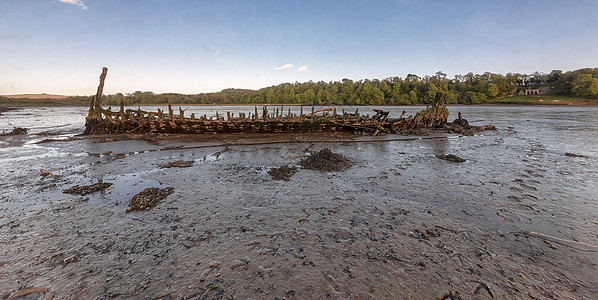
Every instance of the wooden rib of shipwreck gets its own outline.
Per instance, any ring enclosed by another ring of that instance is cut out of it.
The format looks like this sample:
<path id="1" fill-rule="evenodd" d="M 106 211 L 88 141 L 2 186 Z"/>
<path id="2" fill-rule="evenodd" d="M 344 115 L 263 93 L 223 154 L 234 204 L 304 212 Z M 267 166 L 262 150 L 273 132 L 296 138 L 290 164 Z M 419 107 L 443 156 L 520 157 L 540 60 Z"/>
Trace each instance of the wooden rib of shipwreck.
<path id="1" fill-rule="evenodd" d="M 101 99 L 107 68 L 103 68 L 97 92 L 91 99 L 84 135 L 101 134 L 145 134 L 150 133 L 183 134 L 251 133 L 275 133 L 348 131 L 361 134 L 375 135 L 392 133 L 397 134 L 412 134 L 414 130 L 424 129 L 454 132 L 465 134 L 478 131 L 494 129 L 494 126 L 469 126 L 459 113 L 459 118 L 452 123 L 447 123 L 449 113 L 444 103 L 442 90 L 433 105 L 421 111 L 414 116 L 395 118 L 390 118 L 388 111 L 374 110 L 375 115 L 361 115 L 358 108 L 354 113 L 340 112 L 335 108 L 322 109 L 316 110 L 312 105 L 310 113 L 303 114 L 303 105 L 299 114 L 291 113 L 290 108 L 286 113 L 283 105 L 270 111 L 266 105 L 259 111 L 255 106 L 252 113 L 240 113 L 236 114 L 228 112 L 224 115 L 216 113 L 216 116 L 197 116 L 193 113 L 185 117 L 185 112 L 181 107 L 176 115 L 170 104 L 167 111 L 150 112 L 141 110 L 125 109 L 121 99 L 120 111 L 113 111 L 101 107 Z"/>

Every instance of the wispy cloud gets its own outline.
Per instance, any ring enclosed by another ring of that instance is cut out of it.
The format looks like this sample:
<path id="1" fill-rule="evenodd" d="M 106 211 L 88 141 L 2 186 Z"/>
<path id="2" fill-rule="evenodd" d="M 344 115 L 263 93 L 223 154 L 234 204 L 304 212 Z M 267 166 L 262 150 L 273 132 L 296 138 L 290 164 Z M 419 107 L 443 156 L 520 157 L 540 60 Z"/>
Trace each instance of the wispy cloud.
<path id="1" fill-rule="evenodd" d="M 303 66 L 301 67 L 296 71 L 299 73 L 301 73 L 307 71 L 307 66 Z"/>
<path id="2" fill-rule="evenodd" d="M 286 64 L 280 67 L 275 68 L 275 70 L 280 70 L 289 69 L 293 67 L 293 64 L 289 63 L 287 64 Z"/>
<path id="3" fill-rule="evenodd" d="M 215 55 L 220 55 L 222 52 L 222 50 L 217 50 L 215 53 Z"/>
<path id="4" fill-rule="evenodd" d="M 87 10 L 87 7 L 84 1 L 85 0 L 60 0 L 60 2 L 76 5 L 80 7 L 81 9 L 86 10 Z"/>

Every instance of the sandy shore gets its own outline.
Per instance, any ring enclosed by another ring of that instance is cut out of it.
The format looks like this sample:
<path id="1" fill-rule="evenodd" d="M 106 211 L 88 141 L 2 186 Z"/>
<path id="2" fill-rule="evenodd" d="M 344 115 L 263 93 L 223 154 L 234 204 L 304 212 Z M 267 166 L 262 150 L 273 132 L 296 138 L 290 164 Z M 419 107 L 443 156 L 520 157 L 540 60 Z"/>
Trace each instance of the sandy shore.
<path id="1" fill-rule="evenodd" d="M 88 139 L 67 142 L 72 152 L 89 154 L 47 160 L 41 164 L 60 177 L 39 179 L 39 164 L 25 169 L 17 162 L 4 166 L 14 181 L 4 187 L 15 192 L 4 199 L 18 207 L 18 197 L 34 197 L 45 204 L 4 214 L 0 224 L 0 299 L 89 299 L 128 298 L 165 299 L 460 299 L 515 299 L 596 299 L 598 273 L 596 248 L 517 232 L 537 230 L 556 235 L 560 232 L 594 244 L 598 238 L 579 234 L 584 225 L 569 216 L 570 210 L 524 196 L 535 193 L 520 184 L 533 185 L 533 168 L 517 183 L 513 174 L 500 175 L 484 168 L 484 161 L 476 160 L 474 150 L 465 153 L 469 161 L 459 164 L 440 160 L 433 155 L 450 152 L 446 136 L 416 137 L 362 137 L 323 135 L 254 137 L 242 136 L 156 139 L 149 142 L 136 140 L 123 141 Z M 267 170 L 285 165 L 296 166 L 306 155 L 326 147 L 353 160 L 352 166 L 343 172 L 321 172 L 301 169 L 287 181 L 273 180 Z M 149 211 L 125 213 L 132 196 L 147 187 L 174 187 L 174 192 Z M 109 191 L 83 196 L 62 195 L 62 190 L 77 184 L 93 184 L 100 178 L 114 184 Z M 160 164 L 176 160 L 194 160 L 189 168 L 160 168 Z"/>

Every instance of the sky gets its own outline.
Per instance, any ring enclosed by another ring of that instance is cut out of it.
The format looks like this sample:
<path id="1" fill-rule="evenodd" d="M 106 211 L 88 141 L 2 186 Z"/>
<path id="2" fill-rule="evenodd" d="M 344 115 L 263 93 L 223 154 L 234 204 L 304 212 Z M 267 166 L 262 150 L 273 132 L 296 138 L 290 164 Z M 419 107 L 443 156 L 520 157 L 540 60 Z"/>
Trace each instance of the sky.
<path id="1" fill-rule="evenodd" d="M 565 71 L 598 66 L 598 1 L 594 0 L 455 0 L 451 1 L 399 0 L 270 0 L 125 0 L 0 0 L 0 94 L 44 93 L 66 95 L 94 95 L 102 67 L 109 67 L 104 93 L 144 91 L 186 93 L 216 92 L 226 88 L 257 89 L 286 82 L 327 81 L 376 79 L 413 74 L 424 76 L 441 71 L 452 77 L 457 74 L 493 72 L 499 74 L 545 72 L 557 69 Z"/>

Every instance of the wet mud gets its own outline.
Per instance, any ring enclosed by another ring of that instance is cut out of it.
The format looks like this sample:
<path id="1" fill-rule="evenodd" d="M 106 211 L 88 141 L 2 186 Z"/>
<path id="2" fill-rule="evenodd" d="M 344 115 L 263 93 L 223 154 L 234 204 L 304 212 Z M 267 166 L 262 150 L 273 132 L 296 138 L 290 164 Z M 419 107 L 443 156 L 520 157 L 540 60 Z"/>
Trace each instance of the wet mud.
<path id="1" fill-rule="evenodd" d="M 565 145 L 557 147 L 543 135 L 532 135 L 546 126 L 509 128 L 510 116 L 496 130 L 473 136 L 441 135 L 410 137 L 341 136 L 337 134 L 264 136 L 236 135 L 194 138 L 170 136 L 151 141 L 91 139 L 23 145 L 19 156 L 3 154 L 0 201 L 0 299 L 109 299 L 141 298 L 154 299 L 304 299 L 596 299 L 598 270 L 598 212 L 595 205 L 598 156 L 594 153 Z M 274 179 L 269 172 L 281 166 L 296 167 L 325 148 L 349 160 L 351 167 L 338 172 L 298 168 L 288 181 Z M 169 189 L 174 188 L 151 209 L 126 213 L 131 199 L 148 188 Z M 99 177 L 114 184 L 107 190 L 82 196 L 61 193 L 68 187 L 92 185 Z M 448 163 L 435 156 L 448 153 L 467 158 L 467 163 Z M 194 161 L 187 168 L 160 168 L 163 161 Z M 57 175 L 40 179 L 40 168 Z M 586 158 L 564 156 L 574 150 Z"/>

